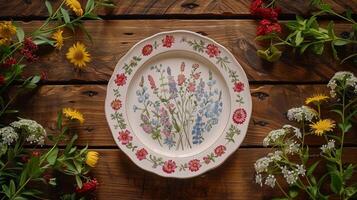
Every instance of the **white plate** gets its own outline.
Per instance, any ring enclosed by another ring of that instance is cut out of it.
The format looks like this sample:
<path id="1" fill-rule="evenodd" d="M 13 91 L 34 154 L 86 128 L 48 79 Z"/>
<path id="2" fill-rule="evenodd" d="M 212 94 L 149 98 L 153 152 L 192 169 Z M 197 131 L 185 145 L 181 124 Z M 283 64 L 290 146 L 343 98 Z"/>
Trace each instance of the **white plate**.
<path id="1" fill-rule="evenodd" d="M 179 31 L 162 32 L 138 42 L 120 59 L 108 84 L 105 105 L 106 117 L 116 143 L 137 165 L 144 169 L 166 177 L 186 178 L 196 176 L 223 163 L 225 159 L 237 149 L 245 137 L 251 113 L 252 107 L 248 81 L 244 71 L 232 54 L 225 48 L 211 39 L 189 31 Z"/>

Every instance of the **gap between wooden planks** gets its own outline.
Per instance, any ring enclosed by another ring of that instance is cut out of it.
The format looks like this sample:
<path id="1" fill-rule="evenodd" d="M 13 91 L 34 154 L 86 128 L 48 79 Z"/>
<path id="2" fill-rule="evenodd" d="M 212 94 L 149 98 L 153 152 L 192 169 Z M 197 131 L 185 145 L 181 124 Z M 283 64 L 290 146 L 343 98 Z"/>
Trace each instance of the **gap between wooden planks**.
<path id="1" fill-rule="evenodd" d="M 85 123 L 81 126 L 75 127 L 79 134 L 78 145 L 85 145 L 88 143 L 90 147 L 116 147 L 105 118 L 104 107 L 104 103 L 106 92 L 106 85 L 44 85 L 34 92 L 32 97 L 24 98 L 23 102 L 18 102 L 23 117 L 27 117 L 36 120 L 45 127 L 48 127 L 48 132 L 54 132 L 56 125 L 56 116 L 58 111 L 64 107 L 72 107 L 82 111 L 86 119 Z M 316 93 L 329 93 L 325 85 L 255 85 L 251 85 L 251 90 L 253 105 L 253 111 L 248 132 L 241 146 L 248 147 L 261 146 L 264 138 L 271 130 L 276 129 L 287 123 L 286 113 L 289 108 L 299 106 L 303 104 L 306 97 Z M 357 135 L 352 132 L 346 135 L 347 145 L 357 145 Z M 309 142 L 314 145 L 321 144 L 321 138 L 315 136 L 308 139 Z"/>

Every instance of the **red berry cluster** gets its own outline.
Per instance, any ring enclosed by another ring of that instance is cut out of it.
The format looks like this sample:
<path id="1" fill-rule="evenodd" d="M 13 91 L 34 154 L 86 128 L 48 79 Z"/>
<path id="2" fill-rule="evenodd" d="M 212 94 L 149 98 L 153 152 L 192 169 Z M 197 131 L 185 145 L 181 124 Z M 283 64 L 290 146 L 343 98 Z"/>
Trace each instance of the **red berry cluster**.
<path id="1" fill-rule="evenodd" d="M 263 0 L 253 0 L 251 4 L 250 10 L 251 14 L 264 18 L 259 22 L 259 26 L 257 28 L 257 35 L 264 35 L 272 33 L 281 33 L 281 27 L 279 23 L 277 21 L 278 15 L 280 14 L 281 10 L 280 8 L 264 8 L 263 5 Z"/>
<path id="2" fill-rule="evenodd" d="M 27 60 L 27 61 L 32 62 L 36 61 L 38 58 L 39 57 L 35 55 L 36 50 L 37 52 L 38 47 L 32 40 L 31 38 L 26 38 L 23 43 L 23 48 L 21 50 L 21 54 L 23 54 Z"/>
<path id="3" fill-rule="evenodd" d="M 98 182 L 96 179 L 93 179 L 87 182 L 82 185 L 82 188 L 80 188 L 77 186 L 75 190 L 77 194 L 78 192 L 79 194 L 82 193 L 93 191 L 95 190 L 99 183 Z"/>

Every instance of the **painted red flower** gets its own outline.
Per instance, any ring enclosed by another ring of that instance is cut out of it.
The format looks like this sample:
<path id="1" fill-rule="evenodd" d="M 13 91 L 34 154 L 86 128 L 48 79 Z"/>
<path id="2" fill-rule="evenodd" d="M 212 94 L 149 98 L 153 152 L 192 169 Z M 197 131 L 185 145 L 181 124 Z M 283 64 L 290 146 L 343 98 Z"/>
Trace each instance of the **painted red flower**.
<path id="1" fill-rule="evenodd" d="M 150 44 L 148 44 L 144 46 L 142 50 L 142 54 L 145 56 L 150 55 L 153 50 L 153 46 Z"/>
<path id="2" fill-rule="evenodd" d="M 199 79 L 201 72 L 200 72 L 193 74 L 193 78 L 196 80 Z"/>
<path id="3" fill-rule="evenodd" d="M 187 88 L 187 91 L 192 92 L 194 92 L 196 88 L 195 87 L 195 83 L 194 82 L 190 82 Z"/>
<path id="4" fill-rule="evenodd" d="M 150 75 L 148 75 L 148 80 L 151 87 L 151 89 L 157 89 L 155 82 L 152 76 Z"/>
<path id="5" fill-rule="evenodd" d="M 84 182 L 81 188 L 80 188 L 77 186 L 75 190 L 75 192 L 79 194 L 82 193 L 90 192 L 96 190 L 96 189 L 99 184 L 97 180 L 95 179 L 93 179 L 89 181 L 85 183 Z"/>
<path id="6" fill-rule="evenodd" d="M 233 116 L 233 121 L 237 124 L 243 124 L 245 122 L 247 115 L 246 111 L 242 108 L 239 108 L 235 110 Z"/>
<path id="7" fill-rule="evenodd" d="M 2 68 L 9 69 L 10 68 L 17 63 L 16 59 L 11 57 L 7 59 L 6 59 L 2 65 L 1 66 Z"/>
<path id="8" fill-rule="evenodd" d="M 165 47 L 170 48 L 174 42 L 175 41 L 174 37 L 170 35 L 166 35 L 164 39 L 162 39 L 163 47 Z"/>
<path id="9" fill-rule="evenodd" d="M 168 173 L 169 174 L 175 172 L 175 170 L 177 167 L 175 161 L 171 160 L 168 160 L 167 162 L 166 160 L 162 168 L 164 172 Z"/>
<path id="10" fill-rule="evenodd" d="M 259 22 L 259 26 L 257 28 L 257 32 L 255 33 L 259 36 L 260 35 L 264 35 L 272 33 L 281 33 L 281 27 L 279 23 L 270 21 L 271 20 L 264 19 Z"/>
<path id="11" fill-rule="evenodd" d="M 121 100 L 117 99 L 113 100 L 111 103 L 111 107 L 115 110 L 119 110 L 122 106 L 122 104 Z"/>
<path id="12" fill-rule="evenodd" d="M 210 56 L 208 57 L 213 57 L 218 56 L 221 52 L 216 45 L 212 44 L 208 44 L 206 48 L 206 53 Z"/>
<path id="13" fill-rule="evenodd" d="M 224 145 L 220 145 L 216 147 L 214 151 L 214 152 L 216 156 L 220 156 L 224 154 L 226 150 L 226 147 Z"/>
<path id="14" fill-rule="evenodd" d="M 178 85 L 180 86 L 185 82 L 185 78 L 186 79 L 184 74 L 179 74 L 178 77 Z"/>
<path id="15" fill-rule="evenodd" d="M 200 160 L 196 159 L 189 161 L 188 166 L 189 170 L 193 172 L 198 171 L 202 165 L 201 166 Z"/>
<path id="16" fill-rule="evenodd" d="M 115 82 L 118 86 L 122 86 L 126 84 L 127 77 L 126 77 L 124 73 L 120 73 L 122 74 L 117 74 L 116 77 Z"/>
<path id="17" fill-rule="evenodd" d="M 120 142 L 121 140 L 121 144 L 126 145 L 131 141 L 132 141 L 133 138 L 132 137 L 130 134 L 130 131 L 126 130 L 124 131 L 120 131 L 119 134 L 118 138 Z"/>
<path id="18" fill-rule="evenodd" d="M 148 154 L 147 150 L 145 148 L 141 148 L 143 149 L 137 150 L 136 155 L 136 156 L 141 162 L 141 160 L 146 159 L 146 157 Z"/>
<path id="19" fill-rule="evenodd" d="M 4 76 L 0 74 L 0 85 L 6 84 L 5 83 L 5 77 Z"/>
<path id="20" fill-rule="evenodd" d="M 192 67 L 195 71 L 196 70 L 199 68 L 199 64 L 196 63 L 192 65 Z"/>
<path id="21" fill-rule="evenodd" d="M 206 157 L 203 157 L 204 162 L 207 164 L 209 164 L 211 160 L 208 156 L 204 156 Z"/>
<path id="22" fill-rule="evenodd" d="M 244 89 L 244 83 L 240 82 L 235 82 L 234 85 L 233 90 L 236 92 L 242 92 Z"/>

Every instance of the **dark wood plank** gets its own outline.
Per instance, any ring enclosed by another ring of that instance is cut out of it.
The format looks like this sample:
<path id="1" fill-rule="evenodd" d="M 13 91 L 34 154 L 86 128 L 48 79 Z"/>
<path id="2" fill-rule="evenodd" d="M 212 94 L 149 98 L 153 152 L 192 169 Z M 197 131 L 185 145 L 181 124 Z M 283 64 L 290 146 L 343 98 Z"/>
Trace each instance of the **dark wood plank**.
<path id="1" fill-rule="evenodd" d="M 259 158 L 266 155 L 269 150 L 259 148 L 240 148 L 223 164 L 219 167 L 201 176 L 184 180 L 163 178 L 140 169 L 126 157 L 124 153 L 119 150 L 99 150 L 101 157 L 98 167 L 94 171 L 94 175 L 100 183 L 100 187 L 97 191 L 97 198 L 109 200 L 113 199 L 128 199 L 132 200 L 151 199 L 208 199 L 235 199 L 239 200 L 254 199 L 270 199 L 279 195 L 278 189 L 273 190 L 266 187 L 262 189 L 254 183 L 254 169 L 253 164 Z M 344 153 L 345 157 L 343 161 L 356 163 L 356 158 L 357 148 L 345 148 Z M 319 150 L 311 150 L 317 157 Z"/>
<path id="2" fill-rule="evenodd" d="M 249 9 L 251 0 L 194 0 L 159 0 L 133 1 L 135 0 L 124 1 L 114 0 L 117 8 L 111 9 L 101 9 L 99 12 L 100 15 L 111 16 L 134 16 L 136 15 L 145 17 L 146 16 L 179 16 L 189 17 L 202 16 L 245 16 L 250 14 Z M 13 16 L 20 17 L 34 16 L 36 17 L 47 16 L 47 9 L 42 1 L 34 1 L 14 0 L 12 1 L 0 0 L 0 10 L 2 10 L 0 16 L 4 16 L 9 17 Z M 282 0 L 278 2 L 282 10 L 282 14 L 293 14 L 306 15 L 314 11 L 313 7 L 309 5 L 309 0 Z M 351 8 L 356 14 L 357 8 L 357 3 L 353 0 L 326 0 L 325 2 L 330 4 L 336 12 L 343 13 L 347 8 Z M 52 2 L 54 7 L 58 6 L 61 1 L 59 0 L 54 0 Z M 82 0 L 82 4 L 87 1 Z"/>
<path id="3" fill-rule="evenodd" d="M 118 60 L 137 42 L 160 31 L 183 29 L 194 31 L 210 37 L 225 46 L 232 52 L 243 67 L 250 81 L 293 81 L 298 82 L 327 81 L 336 71 L 347 70 L 357 72 L 357 68 L 350 65 L 339 65 L 329 54 L 319 57 L 309 53 L 303 56 L 297 55 L 296 57 L 287 55 L 291 51 L 286 51 L 286 55 L 283 56 L 279 62 L 273 64 L 261 60 L 256 54 L 256 50 L 262 47 L 255 42 L 256 22 L 252 20 L 197 20 L 193 21 L 187 20 L 119 20 L 111 21 L 107 20 L 105 21 L 89 21 L 84 24 L 93 37 L 93 44 L 89 44 L 89 49 L 93 59 L 86 69 L 79 73 L 74 72 L 73 67 L 65 58 L 65 54 L 68 48 L 72 43 L 74 39 L 68 39 L 61 52 L 56 51 L 52 52 L 48 49 L 41 51 L 42 56 L 38 63 L 31 64 L 33 67 L 27 68 L 27 74 L 32 74 L 43 71 L 48 72 L 48 80 L 53 81 L 68 81 L 72 80 L 91 81 L 105 81 L 109 79 Z M 336 24 L 336 32 L 350 31 L 351 27 L 349 24 Z M 23 25 L 29 29 L 39 26 L 41 22 L 36 22 L 26 23 Z M 84 36 L 80 34 L 75 39 L 83 40 Z M 295 74 L 291 77 L 287 74 Z"/>
<path id="4" fill-rule="evenodd" d="M 104 109 L 104 101 L 106 93 L 106 85 L 55 85 L 41 86 L 30 98 L 22 98 L 27 100 L 18 104 L 22 105 L 23 116 L 37 120 L 46 127 L 49 127 L 48 131 L 54 130 L 56 126 L 55 122 L 57 111 L 64 107 L 73 107 L 78 109 L 84 113 L 86 120 L 83 126 L 76 127 L 79 133 L 79 144 L 84 145 L 88 143 L 91 146 L 116 146 L 110 132 L 105 118 Z M 305 97 L 315 93 L 327 92 L 325 85 L 253 85 L 251 88 L 253 103 L 253 113 L 248 132 L 242 146 L 261 146 L 264 137 L 273 129 L 280 128 L 283 124 L 288 122 L 285 114 L 289 108 L 302 105 Z M 357 134 L 348 134 L 346 142 L 351 145 L 357 145 Z M 315 137 L 311 137 L 309 140 L 311 144 L 321 144 L 321 138 Z"/>

